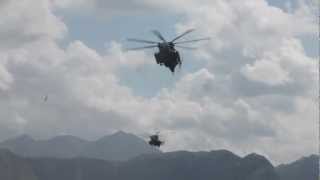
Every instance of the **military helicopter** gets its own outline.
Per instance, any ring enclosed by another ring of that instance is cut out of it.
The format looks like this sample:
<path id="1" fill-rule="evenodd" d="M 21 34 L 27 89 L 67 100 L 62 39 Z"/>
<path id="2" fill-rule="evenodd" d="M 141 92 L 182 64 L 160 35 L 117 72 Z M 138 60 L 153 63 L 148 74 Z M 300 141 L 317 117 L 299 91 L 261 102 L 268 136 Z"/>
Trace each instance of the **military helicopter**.
<path id="1" fill-rule="evenodd" d="M 159 138 L 159 132 L 158 132 L 155 134 L 148 137 L 150 137 L 149 144 L 149 145 L 159 147 L 164 144 L 164 141 L 161 141 Z"/>
<path id="2" fill-rule="evenodd" d="M 159 31 L 155 30 L 151 31 L 155 36 L 161 40 L 160 42 L 132 38 L 126 39 L 129 41 L 141 43 L 153 44 L 152 45 L 134 48 L 130 48 L 127 50 L 138 50 L 152 48 L 158 48 L 159 50 L 160 51 L 154 54 L 157 63 L 161 66 L 163 65 L 170 69 L 170 70 L 173 74 L 177 65 L 181 66 L 182 62 L 179 53 L 175 48 L 176 47 L 187 49 L 196 49 L 193 47 L 189 47 L 181 46 L 180 44 L 190 43 L 207 40 L 210 40 L 210 38 L 204 38 L 189 40 L 181 41 L 177 41 L 177 40 L 190 33 L 196 30 L 194 29 L 189 29 L 180 35 L 176 37 L 172 40 L 168 42 L 162 35 Z"/>

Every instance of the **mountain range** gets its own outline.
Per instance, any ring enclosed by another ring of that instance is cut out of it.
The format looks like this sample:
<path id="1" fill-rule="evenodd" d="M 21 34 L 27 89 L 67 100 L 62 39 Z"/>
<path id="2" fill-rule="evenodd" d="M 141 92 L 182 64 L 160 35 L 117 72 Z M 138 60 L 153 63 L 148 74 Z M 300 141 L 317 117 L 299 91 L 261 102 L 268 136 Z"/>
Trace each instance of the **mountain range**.
<path id="1" fill-rule="evenodd" d="M 277 173 L 281 179 L 282 180 L 316 180 L 319 175 L 319 156 L 315 155 L 310 155 L 312 156 L 305 157 L 293 162 L 292 163 L 279 165 L 276 169 Z"/>
<path id="2" fill-rule="evenodd" d="M 5 148 L 0 150 L 0 180 L 7 180 L 104 180 L 108 179 L 121 180 L 136 180 L 140 179 L 171 180 L 207 180 L 211 179 L 228 180 L 315 180 L 319 177 L 318 170 L 318 165 L 319 157 L 315 155 L 302 158 L 292 163 L 279 165 L 275 167 L 264 157 L 255 153 L 242 157 L 238 156 L 227 150 L 219 150 L 207 152 L 194 152 L 180 151 L 163 153 L 156 149 L 150 147 L 145 141 L 134 135 L 122 132 L 119 132 L 112 135 L 106 136 L 96 141 L 87 141 L 71 136 L 60 136 L 47 140 L 37 141 L 25 135 L 12 139 L 0 143 L 0 147 Z M 134 153 L 130 153 L 131 149 Z"/>
<path id="3" fill-rule="evenodd" d="M 279 180 L 274 168 L 268 160 L 261 156 L 256 154 L 252 154 L 242 158 L 230 152 L 223 150 L 207 152 L 186 152 L 182 151 L 178 152 L 163 153 L 143 155 L 124 162 L 112 162 L 103 160 L 83 158 L 62 159 L 52 158 L 22 158 L 6 150 L 0 150 L 0 176 L 1 180 L 85 180 L 104 180 L 108 179 L 121 180 L 138 180 L 142 179 L 169 180 L 209 180 L 213 179 L 226 180 Z"/>
<path id="4" fill-rule="evenodd" d="M 142 139 L 132 134 L 119 131 L 119 132 L 109 135 L 103 137 L 95 141 L 89 141 L 73 136 L 68 135 L 62 136 L 58 136 L 51 139 L 45 140 L 35 140 L 27 135 L 23 135 L 15 138 L 9 139 L 1 143 L 0 144 L 0 148 L 7 149 L 16 154 L 25 157 L 43 157 L 66 158 L 83 157 L 100 159 L 112 161 L 125 161 L 143 154 L 158 153 L 162 152 L 158 149 L 150 146 Z"/>

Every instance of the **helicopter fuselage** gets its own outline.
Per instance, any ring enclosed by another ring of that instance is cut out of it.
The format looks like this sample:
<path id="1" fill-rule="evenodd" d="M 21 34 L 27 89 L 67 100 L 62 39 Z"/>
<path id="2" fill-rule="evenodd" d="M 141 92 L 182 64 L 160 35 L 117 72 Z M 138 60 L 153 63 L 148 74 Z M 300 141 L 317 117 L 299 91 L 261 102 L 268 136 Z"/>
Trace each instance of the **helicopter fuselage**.
<path id="1" fill-rule="evenodd" d="M 170 43 L 165 42 L 163 43 L 158 43 L 158 46 L 159 52 L 155 53 L 155 57 L 156 61 L 159 65 L 164 65 L 170 69 L 172 73 L 173 71 L 174 73 L 175 68 L 177 65 L 181 65 L 181 61 L 179 53 L 174 47 L 174 44 L 169 42 Z"/>
<path id="2" fill-rule="evenodd" d="M 154 146 L 160 147 L 164 142 L 159 140 L 159 135 L 152 135 L 151 137 L 150 135 L 149 145 Z"/>

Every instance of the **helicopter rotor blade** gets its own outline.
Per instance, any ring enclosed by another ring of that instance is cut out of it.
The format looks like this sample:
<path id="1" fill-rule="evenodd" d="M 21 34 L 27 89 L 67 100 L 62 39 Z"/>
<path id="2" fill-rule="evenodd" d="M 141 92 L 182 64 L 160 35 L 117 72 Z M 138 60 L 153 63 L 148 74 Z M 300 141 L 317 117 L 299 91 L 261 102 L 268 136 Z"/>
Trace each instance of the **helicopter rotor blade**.
<path id="1" fill-rule="evenodd" d="M 181 44 L 195 42 L 207 40 L 208 40 L 212 39 L 208 37 L 209 38 L 203 38 L 199 39 L 189 40 L 177 42 L 173 43 L 175 44 Z"/>
<path id="2" fill-rule="evenodd" d="M 158 44 L 158 42 L 146 40 L 141 39 L 129 38 L 126 40 L 133 42 L 145 43 L 152 44 Z"/>
<path id="3" fill-rule="evenodd" d="M 174 46 L 176 47 L 184 49 L 195 50 L 198 48 L 194 47 L 190 47 L 178 45 Z"/>
<path id="4" fill-rule="evenodd" d="M 146 46 L 133 48 L 129 48 L 125 49 L 128 51 L 140 50 L 144 49 L 148 49 L 158 47 L 157 45 L 150 45 L 152 46 Z"/>
<path id="5" fill-rule="evenodd" d="M 188 34 L 196 30 L 194 29 L 190 29 L 186 31 L 172 40 L 171 42 L 173 42 Z"/>
<path id="6" fill-rule="evenodd" d="M 158 37 L 158 38 L 164 42 L 167 42 L 160 32 L 156 30 L 153 30 L 152 33 Z"/>

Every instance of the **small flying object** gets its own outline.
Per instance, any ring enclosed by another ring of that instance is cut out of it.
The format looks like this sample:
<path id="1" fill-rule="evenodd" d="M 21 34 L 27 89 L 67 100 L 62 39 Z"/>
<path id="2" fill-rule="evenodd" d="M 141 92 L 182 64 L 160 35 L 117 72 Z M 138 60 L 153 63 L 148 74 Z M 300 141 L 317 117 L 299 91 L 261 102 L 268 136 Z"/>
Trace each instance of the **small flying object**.
<path id="1" fill-rule="evenodd" d="M 46 102 L 48 99 L 48 95 L 46 95 L 43 97 L 43 101 Z"/>
<path id="2" fill-rule="evenodd" d="M 154 146 L 160 147 L 160 146 L 164 144 L 164 141 L 161 141 L 159 138 L 159 132 L 155 134 L 150 136 L 149 145 Z"/>
<path id="3" fill-rule="evenodd" d="M 178 64 L 181 67 L 182 62 L 179 53 L 175 48 L 176 47 L 186 49 L 197 49 L 193 47 L 190 47 L 182 46 L 179 44 L 192 43 L 205 40 L 210 40 L 210 38 L 203 38 L 190 40 L 178 41 L 177 40 L 190 33 L 194 31 L 196 29 L 189 29 L 169 42 L 162 36 L 160 32 L 156 30 L 152 31 L 153 34 L 158 37 L 161 41 L 159 42 L 140 39 L 130 38 L 126 40 L 135 42 L 151 44 L 153 45 L 134 48 L 130 48 L 127 50 L 138 50 L 152 48 L 158 48 L 160 52 L 156 52 L 154 55 L 157 63 L 161 66 L 163 65 L 170 69 L 170 70 L 173 74 L 175 70 L 175 68 Z"/>

